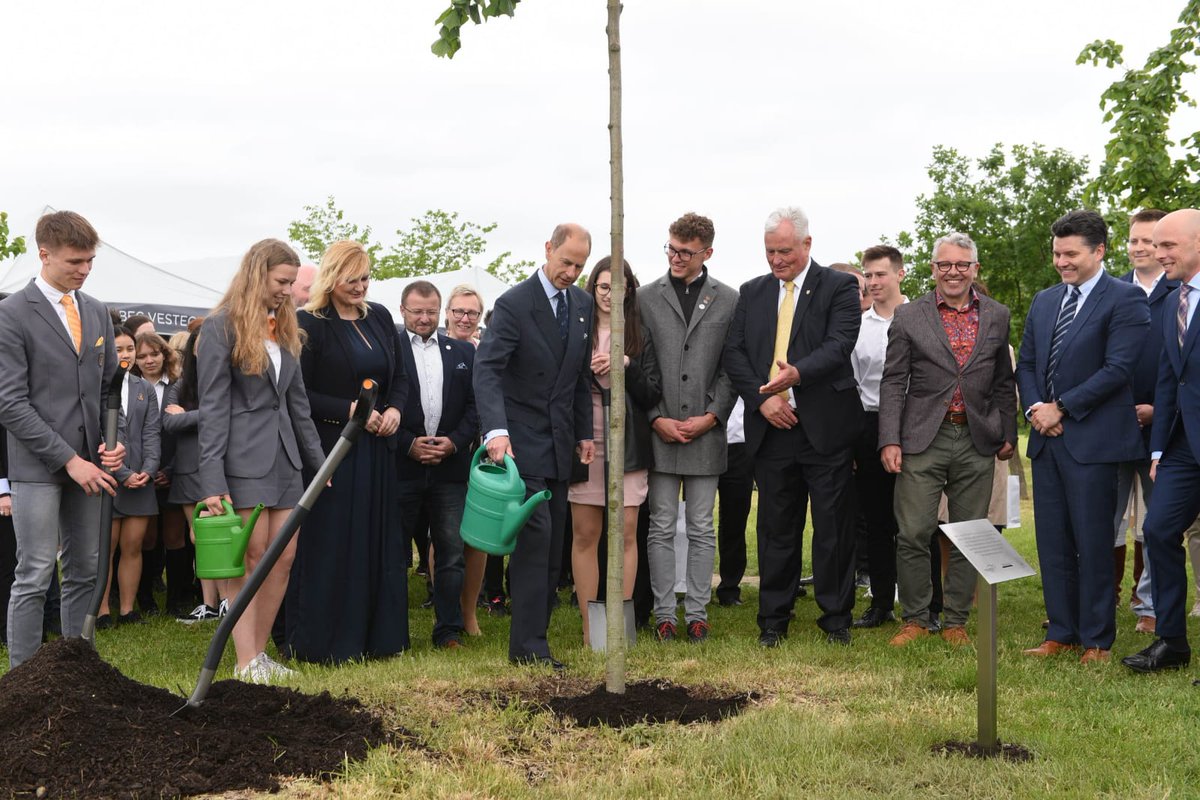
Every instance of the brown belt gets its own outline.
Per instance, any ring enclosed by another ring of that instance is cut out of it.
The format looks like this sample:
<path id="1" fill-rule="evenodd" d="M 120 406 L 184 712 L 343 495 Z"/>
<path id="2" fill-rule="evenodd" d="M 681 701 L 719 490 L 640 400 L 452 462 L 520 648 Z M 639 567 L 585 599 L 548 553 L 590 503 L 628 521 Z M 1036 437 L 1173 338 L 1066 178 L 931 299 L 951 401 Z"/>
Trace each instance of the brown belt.
<path id="1" fill-rule="evenodd" d="M 967 416 L 965 412 L 949 411 L 945 414 L 944 420 L 955 425 L 963 425 L 967 424 Z"/>

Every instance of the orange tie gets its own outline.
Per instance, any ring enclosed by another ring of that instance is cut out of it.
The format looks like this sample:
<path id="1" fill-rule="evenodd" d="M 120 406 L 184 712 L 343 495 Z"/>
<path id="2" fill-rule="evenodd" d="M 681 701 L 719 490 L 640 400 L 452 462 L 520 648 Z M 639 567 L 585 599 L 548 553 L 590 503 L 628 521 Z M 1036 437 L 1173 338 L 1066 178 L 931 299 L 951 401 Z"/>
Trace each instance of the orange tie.
<path id="1" fill-rule="evenodd" d="M 276 319 L 274 316 L 270 316 L 267 321 L 268 337 L 273 341 L 277 341 L 276 330 Z"/>
<path id="2" fill-rule="evenodd" d="M 82 342 L 82 330 L 80 317 L 78 311 L 72 298 L 69 294 L 64 294 L 60 301 L 64 308 L 69 329 L 77 352 L 79 352 Z"/>

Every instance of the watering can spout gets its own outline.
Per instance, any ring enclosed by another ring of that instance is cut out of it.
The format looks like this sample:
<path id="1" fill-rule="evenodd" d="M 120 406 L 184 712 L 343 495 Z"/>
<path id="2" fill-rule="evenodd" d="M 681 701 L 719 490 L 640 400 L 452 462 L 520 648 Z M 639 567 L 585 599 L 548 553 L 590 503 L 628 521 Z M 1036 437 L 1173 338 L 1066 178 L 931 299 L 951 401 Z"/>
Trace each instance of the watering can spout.
<path id="1" fill-rule="evenodd" d="M 550 499 L 551 493 L 548 489 L 533 494 L 519 505 L 515 500 L 510 504 L 504 520 L 504 527 L 507 535 L 515 536 L 518 531 L 525 525 L 529 518 L 538 506 Z"/>
<path id="2" fill-rule="evenodd" d="M 235 541 L 235 560 L 240 561 L 244 560 L 245 552 L 247 548 L 249 539 L 259 516 L 264 508 L 264 504 L 258 504 L 251 512 L 249 517 L 241 528 L 236 532 Z"/>

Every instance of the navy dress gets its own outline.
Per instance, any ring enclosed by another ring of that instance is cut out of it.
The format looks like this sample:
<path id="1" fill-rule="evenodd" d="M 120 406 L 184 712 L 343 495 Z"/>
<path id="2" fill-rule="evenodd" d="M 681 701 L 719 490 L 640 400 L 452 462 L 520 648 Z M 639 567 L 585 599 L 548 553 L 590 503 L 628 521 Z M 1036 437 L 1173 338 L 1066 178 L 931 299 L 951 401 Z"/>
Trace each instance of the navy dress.
<path id="1" fill-rule="evenodd" d="M 286 626 L 291 656 L 309 662 L 338 663 L 353 659 L 393 655 L 409 648 L 406 566 L 395 499 L 396 482 L 394 444 L 364 431 L 334 474 L 331 485 L 323 490 L 300 532 L 287 595 Z M 315 420 L 324 440 L 327 428 L 340 428 L 345 419 L 332 420 L 321 417 L 322 398 L 313 396 L 321 389 L 332 359 L 343 359 L 336 371 L 354 373 L 353 385 L 340 388 L 345 397 L 354 397 L 362 380 L 369 378 L 380 384 L 380 398 L 387 398 L 394 370 L 393 347 L 389 347 L 377 319 L 352 322 L 340 319 L 330 310 L 330 318 L 324 319 L 301 313 L 301 324 L 310 331 L 310 340 L 302 357 Z M 314 383 L 309 385 L 308 372 L 314 371 Z M 311 336 L 315 327 L 324 335 Z"/>

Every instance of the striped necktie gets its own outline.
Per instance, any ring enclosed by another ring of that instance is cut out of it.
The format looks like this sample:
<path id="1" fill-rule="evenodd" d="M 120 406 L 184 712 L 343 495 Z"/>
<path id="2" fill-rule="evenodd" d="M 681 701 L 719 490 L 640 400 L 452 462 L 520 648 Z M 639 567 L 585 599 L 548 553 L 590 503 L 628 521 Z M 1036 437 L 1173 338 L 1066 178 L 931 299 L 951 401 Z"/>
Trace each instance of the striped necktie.
<path id="1" fill-rule="evenodd" d="M 1189 294 L 1193 287 L 1188 284 L 1181 284 L 1179 291 L 1179 302 L 1177 312 L 1177 332 L 1178 342 L 1181 352 L 1185 341 L 1188 324 L 1187 319 L 1189 305 Z"/>
<path id="2" fill-rule="evenodd" d="M 1051 348 L 1046 373 L 1046 384 L 1050 400 L 1058 399 L 1054 387 L 1054 377 L 1060 358 L 1064 339 L 1076 314 L 1080 292 L 1079 288 L 1072 286 L 1070 290 L 1069 298 L 1061 310 L 1054 329 Z"/>
<path id="3" fill-rule="evenodd" d="M 77 352 L 78 353 L 81 347 L 82 341 L 82 330 L 80 317 L 73 298 L 68 294 L 64 294 L 60 301 L 64 309 L 69 330 Z"/>

